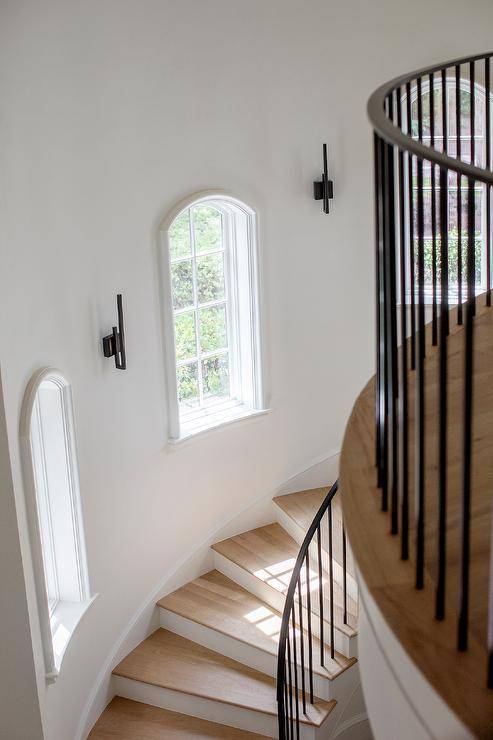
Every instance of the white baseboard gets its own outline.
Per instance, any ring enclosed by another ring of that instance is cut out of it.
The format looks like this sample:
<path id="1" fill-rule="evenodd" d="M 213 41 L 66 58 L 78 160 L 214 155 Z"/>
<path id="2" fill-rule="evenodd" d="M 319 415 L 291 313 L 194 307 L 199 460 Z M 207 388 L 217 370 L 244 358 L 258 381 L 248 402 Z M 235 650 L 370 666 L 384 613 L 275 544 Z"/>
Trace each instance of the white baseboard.
<path id="1" fill-rule="evenodd" d="M 198 577 L 213 567 L 213 556 L 209 546 L 213 543 L 255 527 L 261 526 L 275 520 L 272 501 L 274 496 L 324 485 L 336 479 L 339 461 L 340 447 L 324 455 L 320 455 L 303 468 L 298 470 L 273 489 L 258 496 L 233 517 L 223 522 L 198 545 L 190 552 L 186 553 L 166 574 L 137 610 L 118 638 L 103 664 L 82 712 L 75 740 L 85 740 L 94 724 L 115 693 L 111 675 L 114 666 L 159 626 L 159 614 L 155 603 L 162 597 L 178 588 L 185 583 Z"/>

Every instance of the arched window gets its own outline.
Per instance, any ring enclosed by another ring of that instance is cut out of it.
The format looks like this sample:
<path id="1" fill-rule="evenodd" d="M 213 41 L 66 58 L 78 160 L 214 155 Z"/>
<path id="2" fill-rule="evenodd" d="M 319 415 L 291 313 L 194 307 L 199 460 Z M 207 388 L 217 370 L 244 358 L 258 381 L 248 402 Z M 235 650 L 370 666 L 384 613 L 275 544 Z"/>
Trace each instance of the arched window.
<path id="1" fill-rule="evenodd" d="M 422 81 L 422 142 L 430 146 L 433 133 L 434 147 L 466 162 L 471 163 L 471 88 L 469 79 L 463 78 L 457 87 L 455 76 L 447 77 L 445 83 L 445 101 L 442 79 L 435 74 L 433 82 L 433 132 L 431 122 L 431 106 L 430 81 Z M 468 201 L 467 182 L 450 170 L 447 185 L 448 217 L 448 281 L 450 302 L 457 302 L 460 268 L 463 285 L 466 281 L 464 248 L 468 237 L 467 205 Z M 439 235 L 435 238 L 437 280 L 439 292 L 440 254 L 439 221 L 440 197 L 440 182 L 438 168 L 434 167 L 434 175 L 430 163 L 425 161 L 423 167 L 425 298 L 431 297 L 433 281 L 433 222 Z M 475 186 L 475 271 L 476 291 L 480 292 L 486 289 L 486 248 L 487 244 L 486 199 L 486 187 L 478 181 Z M 480 82 L 476 82 L 474 89 L 474 164 L 485 168 L 486 158 L 486 123 L 485 88 Z M 419 138 L 417 89 L 414 85 L 411 94 L 411 131 L 413 138 Z M 414 234 L 415 249 L 417 249 L 417 194 L 418 190 L 416 160 L 413 169 Z M 406 95 L 402 100 L 403 117 L 406 121 Z M 445 130 L 443 124 L 443 102 L 445 102 Z M 465 300 L 465 289 L 463 288 L 461 300 Z"/>
<path id="2" fill-rule="evenodd" d="M 29 517 L 31 546 L 47 678 L 54 679 L 58 673 L 67 644 L 79 620 L 91 601 L 84 540 L 73 418 L 71 387 L 61 373 L 49 367 L 35 374 L 29 384 L 25 394 L 21 418 L 21 441 L 23 448 L 27 511 Z"/>
<path id="3" fill-rule="evenodd" d="M 165 314 L 168 340 L 167 346 L 170 423 L 170 438 L 180 439 L 208 428 L 263 411 L 260 359 L 258 277 L 255 212 L 232 196 L 206 193 L 181 203 L 164 225 L 163 233 L 165 245 L 167 282 Z"/>

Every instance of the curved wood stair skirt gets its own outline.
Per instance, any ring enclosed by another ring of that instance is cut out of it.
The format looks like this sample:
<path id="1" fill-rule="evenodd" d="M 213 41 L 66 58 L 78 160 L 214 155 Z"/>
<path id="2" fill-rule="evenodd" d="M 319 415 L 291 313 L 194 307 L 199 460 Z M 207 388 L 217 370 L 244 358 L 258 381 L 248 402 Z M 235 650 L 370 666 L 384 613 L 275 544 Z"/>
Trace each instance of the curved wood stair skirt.
<path id="1" fill-rule="evenodd" d="M 340 487 L 346 526 L 360 577 L 389 627 L 411 660 L 453 712 L 477 738 L 493 738 L 493 691 L 486 688 L 486 653 L 487 604 L 493 485 L 493 309 L 485 307 L 483 295 L 477 299 L 477 314 L 475 319 L 474 388 L 471 529 L 470 636 L 468 652 L 457 652 L 457 620 L 459 597 L 461 511 L 461 459 L 464 362 L 464 327 L 456 325 L 456 309 L 450 311 L 450 334 L 447 347 L 448 361 L 447 537 L 447 596 L 445 621 L 437 621 L 434 617 L 436 579 L 438 555 L 437 538 L 438 502 L 432 491 L 437 491 L 438 416 L 438 349 L 431 346 L 431 328 L 426 326 L 425 394 L 426 469 L 425 474 L 426 507 L 425 516 L 425 588 L 419 591 L 415 589 L 414 531 L 410 531 L 411 555 L 407 562 L 400 560 L 400 537 L 390 535 L 389 516 L 381 511 L 381 492 L 376 485 L 375 450 L 375 378 L 370 381 L 357 399 L 347 426 L 341 456 Z M 414 397 L 409 397 L 410 439 L 414 433 Z M 411 456 L 409 462 L 409 495 L 412 503 L 414 461 Z"/>
<path id="2" fill-rule="evenodd" d="M 212 546 L 215 568 L 160 599 L 157 605 L 161 626 L 141 643 L 113 669 L 114 697 L 89 734 L 90 740 L 154 740 L 164 738 L 277 738 L 276 672 L 278 643 L 285 595 L 301 542 L 328 490 L 327 486 L 274 498 L 276 522 L 229 538 Z M 352 557 L 348 549 L 348 625 L 343 624 L 342 582 L 338 582 L 338 568 L 342 572 L 342 539 L 335 538 L 333 545 L 333 568 L 335 576 L 335 655 L 330 659 L 329 625 L 324 618 L 324 667 L 320 659 L 320 631 L 314 621 L 313 661 L 315 702 L 301 718 L 300 740 L 319 740 L 332 737 L 339 726 L 346 705 L 359 689 L 359 677 L 356 658 L 357 622 L 357 592 Z M 322 539 L 323 579 L 327 578 L 328 565 L 327 542 Z M 310 573 L 310 591 L 318 593 L 318 573 Z M 343 517 L 338 495 L 334 502 L 334 518 Z M 303 631 L 303 638 L 307 650 L 308 636 Z"/>

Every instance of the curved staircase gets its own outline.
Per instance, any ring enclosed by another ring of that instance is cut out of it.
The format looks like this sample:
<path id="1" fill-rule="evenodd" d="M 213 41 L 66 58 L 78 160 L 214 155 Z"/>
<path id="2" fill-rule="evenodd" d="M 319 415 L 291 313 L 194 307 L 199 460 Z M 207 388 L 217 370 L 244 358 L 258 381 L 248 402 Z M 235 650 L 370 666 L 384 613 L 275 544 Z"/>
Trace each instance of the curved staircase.
<path id="1" fill-rule="evenodd" d="M 302 539 L 327 493 L 327 487 L 275 497 L 273 507 L 277 521 L 216 543 L 212 546 L 215 568 L 160 599 L 158 605 L 161 626 L 120 662 L 113 670 L 114 697 L 88 736 L 92 739 L 154 740 L 158 738 L 237 738 L 278 737 L 278 714 L 276 684 L 278 646 L 285 596 Z M 348 725 L 348 711 L 356 716 L 358 725 L 365 719 L 356 658 L 357 614 L 356 593 L 349 588 L 347 624 L 343 624 L 343 594 L 336 570 L 334 604 L 335 653 L 331 659 L 329 645 L 324 645 L 325 661 L 321 666 L 319 630 L 314 620 L 312 637 L 314 699 L 300 719 L 300 738 L 308 740 L 335 737 Z M 340 571 L 339 543 L 335 542 L 333 558 Z M 323 581 L 327 580 L 327 554 L 324 547 Z M 347 567 L 347 578 L 354 583 L 352 560 Z M 310 580 L 310 589 L 318 594 L 317 576 Z M 343 517 L 337 497 L 334 502 L 335 516 Z M 325 637 L 330 634 L 330 626 L 324 617 Z M 303 642 L 308 645 L 309 637 L 303 629 Z M 314 598 L 314 613 L 318 614 Z"/>
<path id="2" fill-rule="evenodd" d="M 357 399 L 347 426 L 341 456 L 340 484 L 346 525 L 356 561 L 361 595 L 360 670 L 372 727 L 379 740 L 466 740 L 493 738 L 493 313 L 491 296 L 493 283 L 492 53 L 454 60 L 407 74 L 382 85 L 371 97 L 367 108 L 374 132 L 376 263 L 376 374 Z"/>

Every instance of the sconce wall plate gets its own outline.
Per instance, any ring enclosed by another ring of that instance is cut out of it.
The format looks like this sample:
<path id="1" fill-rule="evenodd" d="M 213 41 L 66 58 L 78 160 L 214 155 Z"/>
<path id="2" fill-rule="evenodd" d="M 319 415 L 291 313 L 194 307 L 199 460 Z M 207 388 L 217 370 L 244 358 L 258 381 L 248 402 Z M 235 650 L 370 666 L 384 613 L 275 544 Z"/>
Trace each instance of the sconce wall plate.
<path id="1" fill-rule="evenodd" d="M 323 200 L 323 212 L 328 215 L 329 212 L 329 200 L 333 198 L 333 181 L 328 179 L 328 167 L 327 144 L 323 144 L 323 172 L 321 181 L 314 181 L 314 200 Z"/>
<path id="2" fill-rule="evenodd" d="M 125 340 L 123 314 L 122 299 L 122 295 L 118 293 L 117 299 L 118 327 L 112 326 L 112 333 L 103 338 L 103 348 L 104 356 L 108 358 L 115 356 L 115 366 L 117 369 L 126 370 L 126 357 Z"/>

